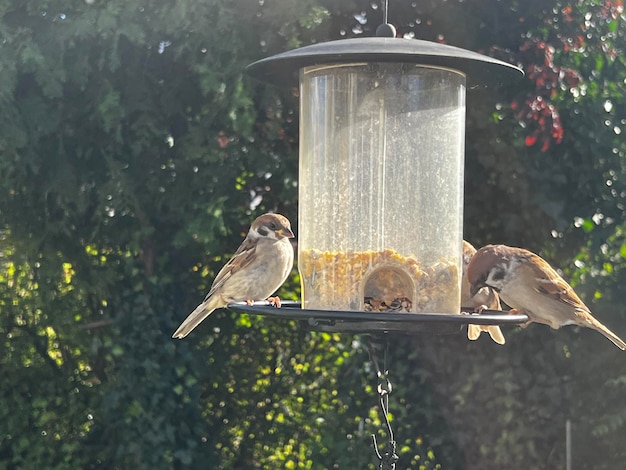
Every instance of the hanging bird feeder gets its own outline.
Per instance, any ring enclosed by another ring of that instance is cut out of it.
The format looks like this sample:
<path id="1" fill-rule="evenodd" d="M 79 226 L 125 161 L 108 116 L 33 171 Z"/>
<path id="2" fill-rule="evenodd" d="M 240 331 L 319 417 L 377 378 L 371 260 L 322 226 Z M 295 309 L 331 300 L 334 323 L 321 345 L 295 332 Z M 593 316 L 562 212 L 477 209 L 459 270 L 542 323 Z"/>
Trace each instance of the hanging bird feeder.
<path id="1" fill-rule="evenodd" d="M 388 23 L 378 27 L 377 37 L 342 40 L 316 44 L 279 54 L 251 64 L 247 69 L 253 77 L 275 84 L 299 84 L 300 116 L 298 264 L 302 285 L 302 303 L 291 303 L 279 310 L 267 305 L 230 304 L 234 310 L 300 320 L 315 330 L 367 333 L 457 332 L 469 323 L 487 325 L 518 324 L 529 320 L 526 315 L 505 315 L 492 311 L 478 315 L 461 315 L 462 228 L 466 86 L 506 82 L 522 75 L 520 68 L 483 55 L 446 45 L 417 40 L 395 38 L 395 28 Z M 379 401 L 389 441 L 382 453 L 373 434 L 372 438 L 379 469 L 394 469 L 399 455 L 388 415 L 388 399 L 391 389 L 386 363 L 380 369 L 373 346 L 367 348 L 377 373 Z"/>
<path id="2" fill-rule="evenodd" d="M 426 41 L 396 38 L 393 26 L 384 23 L 376 33 L 387 37 L 348 39 L 315 44 L 266 58 L 248 66 L 249 75 L 273 84 L 300 85 L 300 125 L 298 264 L 302 284 L 302 304 L 275 313 L 282 316 L 305 317 L 311 326 L 329 331 L 388 331 L 459 330 L 469 319 L 459 314 L 462 265 L 462 222 L 464 167 L 465 103 L 467 85 L 497 84 L 521 77 L 521 69 L 496 59 L 455 47 Z M 520 323 L 528 319 L 523 315 L 490 315 L 488 311 L 476 324 Z M 271 309 L 258 306 L 234 308 L 253 313 L 271 314 Z"/>

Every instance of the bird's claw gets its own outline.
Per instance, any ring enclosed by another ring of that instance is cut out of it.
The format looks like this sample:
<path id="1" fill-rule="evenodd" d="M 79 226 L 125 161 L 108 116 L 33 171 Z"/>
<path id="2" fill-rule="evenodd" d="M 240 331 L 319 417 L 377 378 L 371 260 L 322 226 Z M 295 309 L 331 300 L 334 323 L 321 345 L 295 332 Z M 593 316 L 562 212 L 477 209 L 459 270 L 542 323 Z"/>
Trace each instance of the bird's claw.
<path id="1" fill-rule="evenodd" d="M 254 304 L 254 300 L 252 299 L 244 299 L 244 302 L 249 306 L 253 306 Z"/>
<path id="2" fill-rule="evenodd" d="M 484 310 L 488 310 L 490 308 L 486 305 L 481 305 L 477 307 L 470 311 L 466 310 L 462 310 L 460 313 L 463 315 L 477 315 L 481 314 Z"/>
<path id="3" fill-rule="evenodd" d="M 509 315 L 525 314 L 525 311 L 519 309 L 511 308 L 508 312 Z M 532 322 L 531 320 L 528 321 L 519 325 L 521 328 L 525 328 L 529 326 Z"/>
<path id="4" fill-rule="evenodd" d="M 483 304 L 475 308 L 475 313 L 478 314 L 482 314 L 483 311 L 489 309 L 488 306 Z"/>
<path id="5" fill-rule="evenodd" d="M 281 301 L 279 297 L 277 296 L 273 297 L 269 297 L 267 300 L 271 306 L 278 308 L 281 308 Z"/>

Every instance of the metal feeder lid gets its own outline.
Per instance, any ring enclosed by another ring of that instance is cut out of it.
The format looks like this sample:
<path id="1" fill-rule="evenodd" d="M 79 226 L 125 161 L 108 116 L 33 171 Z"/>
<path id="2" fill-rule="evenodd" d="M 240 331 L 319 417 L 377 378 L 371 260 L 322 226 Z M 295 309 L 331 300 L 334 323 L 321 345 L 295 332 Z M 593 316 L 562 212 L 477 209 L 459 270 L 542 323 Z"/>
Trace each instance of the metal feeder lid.
<path id="1" fill-rule="evenodd" d="M 314 44 L 285 52 L 260 60 L 249 65 L 246 69 L 250 75 L 260 80 L 279 85 L 294 85 L 298 83 L 298 70 L 307 66 L 329 64 L 387 62 L 420 64 L 457 70 L 467 75 L 468 86 L 485 85 L 496 85 L 520 78 L 525 74 L 520 68 L 505 62 L 474 52 L 453 46 L 421 40 L 383 37 L 369 37 L 338 40 Z"/>

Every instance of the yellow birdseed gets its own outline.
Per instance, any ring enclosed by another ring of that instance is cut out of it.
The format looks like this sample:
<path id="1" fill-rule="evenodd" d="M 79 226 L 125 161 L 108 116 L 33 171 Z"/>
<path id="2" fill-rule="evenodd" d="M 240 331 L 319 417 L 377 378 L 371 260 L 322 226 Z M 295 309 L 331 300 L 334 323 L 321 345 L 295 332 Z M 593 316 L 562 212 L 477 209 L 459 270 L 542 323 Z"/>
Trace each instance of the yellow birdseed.
<path id="1" fill-rule="evenodd" d="M 379 251 L 351 252 L 326 251 L 308 249 L 301 252 L 298 260 L 303 286 L 303 304 L 305 308 L 327 310 L 355 310 L 383 312 L 459 313 L 459 275 L 457 265 L 453 259 L 444 259 L 424 268 L 416 258 L 410 256 L 406 257 L 391 249 Z"/>

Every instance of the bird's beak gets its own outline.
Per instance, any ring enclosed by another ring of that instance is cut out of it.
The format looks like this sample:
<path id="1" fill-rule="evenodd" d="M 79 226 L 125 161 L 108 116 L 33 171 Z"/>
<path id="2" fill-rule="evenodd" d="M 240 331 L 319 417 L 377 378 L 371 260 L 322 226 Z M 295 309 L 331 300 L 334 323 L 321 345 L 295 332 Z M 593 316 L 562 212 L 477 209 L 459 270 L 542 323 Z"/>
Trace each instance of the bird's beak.
<path id="1" fill-rule="evenodd" d="M 283 237 L 288 238 L 293 238 L 295 237 L 291 229 L 283 227 L 278 230 L 277 231 L 278 234 Z"/>
<path id="2" fill-rule="evenodd" d="M 470 286 L 470 293 L 471 297 L 474 297 L 482 287 L 477 284 L 475 284 Z"/>

